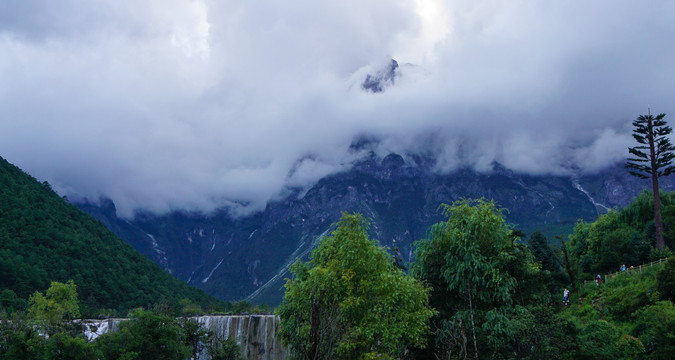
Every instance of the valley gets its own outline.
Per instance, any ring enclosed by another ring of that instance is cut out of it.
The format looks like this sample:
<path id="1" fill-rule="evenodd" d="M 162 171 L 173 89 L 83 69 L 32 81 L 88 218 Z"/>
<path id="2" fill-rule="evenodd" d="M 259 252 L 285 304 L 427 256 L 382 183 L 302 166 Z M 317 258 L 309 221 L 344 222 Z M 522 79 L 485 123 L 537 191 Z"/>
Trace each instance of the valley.
<path id="1" fill-rule="evenodd" d="M 435 172 L 433 158 L 390 154 L 382 159 L 372 154 L 353 164 L 350 170 L 321 179 L 309 189 L 294 189 L 282 200 L 270 202 L 264 211 L 234 219 L 225 208 L 212 214 L 177 212 L 159 216 L 141 212 L 131 221 L 116 217 L 114 203 L 103 199 L 99 204 L 81 203 L 76 205 L 102 222 L 120 237 L 178 278 L 224 300 L 244 299 L 274 306 L 280 302 L 289 266 L 298 259 L 306 258 L 319 239 L 331 232 L 331 226 L 344 211 L 361 213 L 371 221 L 371 236 L 390 249 L 397 248 L 405 262 L 411 261 L 414 242 L 423 238 L 430 225 L 442 220 L 438 206 L 464 198 L 487 198 L 507 209 L 506 219 L 528 235 L 538 228 L 550 238 L 569 233 L 577 220 L 592 221 L 610 208 L 624 206 L 650 184 L 633 177 L 619 164 L 592 175 L 574 174 L 562 176 L 517 174 L 495 163 L 492 172 L 480 173 L 466 168 L 447 174 Z M 673 190 L 675 182 L 664 177 L 663 190 Z"/>

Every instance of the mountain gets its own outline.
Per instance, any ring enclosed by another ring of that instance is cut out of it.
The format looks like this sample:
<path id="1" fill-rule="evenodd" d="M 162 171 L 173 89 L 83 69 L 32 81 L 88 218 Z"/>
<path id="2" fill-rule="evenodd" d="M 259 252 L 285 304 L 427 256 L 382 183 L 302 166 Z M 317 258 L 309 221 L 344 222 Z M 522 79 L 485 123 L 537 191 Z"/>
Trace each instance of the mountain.
<path id="1" fill-rule="evenodd" d="M 102 310 L 109 313 L 111 309 L 124 316 L 130 308 L 150 306 L 160 301 L 177 308 L 184 299 L 205 309 L 222 308 L 224 304 L 213 297 L 176 279 L 116 236 L 102 224 L 56 194 L 47 182 L 41 183 L 0 157 L 0 300 L 2 307 L 20 309 L 33 292 L 46 290 L 52 281 L 65 282 L 72 279 L 77 285 L 83 316 L 95 316 Z"/>
<path id="2" fill-rule="evenodd" d="M 288 268 L 297 259 L 305 257 L 321 237 L 329 233 L 331 226 L 344 211 L 358 211 L 371 220 L 371 235 L 386 246 L 398 248 L 404 260 L 409 262 L 413 249 L 413 242 L 424 237 L 430 225 L 442 220 L 438 206 L 464 197 L 492 199 L 508 210 L 506 217 L 515 227 L 529 233 L 539 228 L 549 236 L 568 233 L 577 220 L 593 220 L 608 208 L 624 206 L 650 183 L 631 177 L 621 166 L 615 166 L 593 175 L 564 176 L 519 174 L 495 164 L 492 172 L 481 173 L 468 169 L 461 169 L 449 174 L 440 174 L 434 171 L 434 160 L 428 157 L 412 155 L 405 158 L 394 153 L 380 159 L 372 154 L 357 163 L 348 171 L 325 177 L 307 191 L 298 190 L 283 200 L 269 203 L 264 211 L 244 217 L 234 218 L 225 210 L 209 214 L 176 212 L 160 216 L 141 214 L 129 221 L 117 218 L 114 204 L 108 200 L 99 204 L 83 203 L 78 206 L 104 223 L 117 234 L 177 277 L 222 299 L 239 299 L 244 297 L 253 302 L 276 304 L 280 301 Z M 664 181 L 663 190 L 674 189 L 673 181 Z"/>

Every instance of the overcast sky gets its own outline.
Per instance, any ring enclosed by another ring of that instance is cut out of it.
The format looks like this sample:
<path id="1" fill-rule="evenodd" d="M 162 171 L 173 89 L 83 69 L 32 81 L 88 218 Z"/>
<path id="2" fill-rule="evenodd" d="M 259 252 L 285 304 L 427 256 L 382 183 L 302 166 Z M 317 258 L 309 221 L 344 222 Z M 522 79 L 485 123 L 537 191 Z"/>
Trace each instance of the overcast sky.
<path id="1" fill-rule="evenodd" d="M 675 113 L 675 1 L 612 1 L 270 0 L 223 1 L 197 0 L 1 0 L 0 5 L 0 155 L 41 180 L 48 180 L 62 195 L 112 198 L 124 217 L 140 207 L 161 213 L 172 209 L 209 210 L 231 203 L 248 204 L 252 210 L 279 196 L 289 186 L 307 186 L 323 176 L 345 168 L 356 155 L 349 152 L 349 144 L 362 134 L 379 138 L 378 154 L 431 151 L 439 157 L 438 171 L 450 171 L 464 165 L 485 171 L 494 160 L 512 169 L 532 173 L 561 173 L 573 166 L 590 172 L 626 158 L 632 120 L 651 106 L 653 113 Z M 400 65 L 394 85 L 378 95 L 361 90 L 364 77 L 384 68 L 393 57 Z"/>

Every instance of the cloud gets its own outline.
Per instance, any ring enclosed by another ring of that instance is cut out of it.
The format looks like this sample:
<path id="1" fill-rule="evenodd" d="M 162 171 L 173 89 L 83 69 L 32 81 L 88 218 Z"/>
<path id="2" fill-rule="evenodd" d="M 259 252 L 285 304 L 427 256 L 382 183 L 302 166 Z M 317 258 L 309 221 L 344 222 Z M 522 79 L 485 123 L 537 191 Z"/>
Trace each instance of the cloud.
<path id="1" fill-rule="evenodd" d="M 70 196 L 113 198 L 122 216 L 131 216 L 136 209 L 164 212 L 177 209 L 209 211 L 229 203 L 240 211 L 260 209 L 291 187 L 306 187 L 326 175 L 347 169 L 355 156 L 348 146 L 359 136 L 378 138 L 377 153 L 434 152 L 438 157 L 437 171 L 447 172 L 466 165 L 485 171 L 495 160 L 514 170 L 535 173 L 565 173 L 572 167 L 591 172 L 623 159 L 630 142 L 630 122 L 650 104 L 654 112 L 669 112 L 675 90 L 672 41 L 675 25 L 668 17 L 675 9 L 669 1 L 653 1 L 647 6 L 630 1 L 559 2 L 442 0 L 236 1 L 165 0 L 145 1 L 104 0 L 95 2 L 32 0 L 11 0 L 0 3 L 0 155 Z M 394 85 L 377 94 L 361 91 L 362 79 L 385 68 L 393 57 L 400 65 Z"/>

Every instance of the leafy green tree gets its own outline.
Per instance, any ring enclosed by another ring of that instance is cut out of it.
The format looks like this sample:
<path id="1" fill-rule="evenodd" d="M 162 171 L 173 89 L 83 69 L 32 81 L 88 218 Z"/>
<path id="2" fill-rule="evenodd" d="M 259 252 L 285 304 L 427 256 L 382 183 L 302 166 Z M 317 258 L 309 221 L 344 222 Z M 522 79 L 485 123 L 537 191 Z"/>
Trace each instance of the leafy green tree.
<path id="1" fill-rule="evenodd" d="M 372 359 L 399 358 L 404 356 L 408 346 L 422 346 L 428 320 L 435 312 L 427 305 L 429 289 L 413 278 L 405 275 L 393 262 L 387 251 L 367 236 L 368 223 L 361 215 L 344 213 L 331 236 L 322 239 L 307 263 L 297 262 L 290 268 L 294 279 L 287 279 L 286 290 L 282 304 L 277 309 L 281 322 L 280 335 L 295 357 L 305 359 Z"/>
<path id="2" fill-rule="evenodd" d="M 67 283 L 53 282 L 46 292 L 46 296 L 39 292 L 35 292 L 29 299 L 30 306 L 28 310 L 29 315 L 32 319 L 45 321 L 50 324 L 55 324 L 67 320 L 71 320 L 80 317 L 77 288 L 73 281 L 69 280 Z"/>
<path id="3" fill-rule="evenodd" d="M 636 338 L 620 332 L 618 328 L 606 320 L 598 319 L 582 325 L 579 331 L 578 340 L 580 344 L 580 350 L 577 355 L 577 359 L 600 360 L 627 359 L 641 358 L 645 350 L 640 341 Z"/>
<path id="4" fill-rule="evenodd" d="M 511 320 L 513 334 L 511 338 L 514 357 L 524 359 L 572 359 L 576 357 L 579 351 L 579 344 L 576 338 L 578 334 L 575 325 L 570 321 L 564 318 L 549 304 L 533 304 L 525 306 L 515 306 Z"/>
<path id="5" fill-rule="evenodd" d="M 431 229 L 428 238 L 417 243 L 414 262 L 411 267 L 412 275 L 432 285 L 431 305 L 440 312 L 431 326 L 435 333 L 435 355 L 444 358 L 451 356 L 464 357 L 471 353 L 475 358 L 493 356 L 509 342 L 513 332 L 510 319 L 514 303 L 531 296 L 518 293 L 518 289 L 525 291 L 528 279 L 537 278 L 539 271 L 527 249 L 513 239 L 511 228 L 504 220 L 503 209 L 497 208 L 496 204 L 481 199 L 477 201 L 461 200 L 449 205 L 442 206 L 447 222 L 435 224 Z M 479 349 L 485 353 L 479 355 Z"/>
<path id="6" fill-rule="evenodd" d="M 633 123 L 633 137 L 640 145 L 628 149 L 629 153 L 635 157 L 629 158 L 625 166 L 631 169 L 630 173 L 637 177 L 645 179 L 651 177 L 654 200 L 654 219 L 656 227 L 656 248 L 660 250 L 664 250 L 665 244 L 663 237 L 663 225 L 661 215 L 661 207 L 658 178 L 662 176 L 668 176 L 675 170 L 675 166 L 670 165 L 675 157 L 674 149 L 670 142 L 668 135 L 672 132 L 672 128 L 666 125 L 665 119 L 666 114 L 660 114 L 654 117 L 649 111 L 647 115 L 640 115 Z"/>
<path id="7" fill-rule="evenodd" d="M 13 312 L 21 309 L 25 309 L 25 305 L 26 301 L 24 299 L 20 299 L 13 290 L 9 289 L 5 289 L 0 292 L 0 311 L 4 310 L 9 314 L 13 313 Z"/>
<path id="8" fill-rule="evenodd" d="M 554 273 L 562 271 L 561 265 L 560 261 L 550 246 L 547 238 L 541 231 L 537 230 L 529 237 L 528 245 L 535 259 L 542 263 L 542 268 L 551 272 Z"/>
<path id="9" fill-rule="evenodd" d="M 657 287 L 662 299 L 666 300 L 675 301 L 675 256 L 671 256 L 666 263 L 663 269 L 658 273 L 657 277 L 658 283 Z"/>
<path id="10" fill-rule="evenodd" d="M 191 357 L 194 359 L 198 359 L 198 355 L 204 351 L 209 341 L 210 336 L 212 336 L 207 329 L 204 328 L 197 320 L 188 318 L 179 318 L 179 324 L 182 328 L 185 339 L 185 343 L 191 350 Z"/>
<path id="11" fill-rule="evenodd" d="M 81 334 L 73 336 L 65 332 L 59 332 L 54 334 L 47 339 L 39 339 L 43 341 L 38 343 L 38 352 L 42 354 L 42 359 L 57 360 L 96 360 L 100 359 L 100 353 L 93 343 L 89 343 L 85 337 Z"/>
<path id="12" fill-rule="evenodd" d="M 39 337 L 38 330 L 32 324 L 27 322 L 15 312 L 11 318 L 6 316 L 6 313 L 0 314 L 0 359 L 17 360 L 36 358 L 37 356 L 31 348 L 31 344 Z"/>
<path id="13" fill-rule="evenodd" d="M 187 344 L 186 335 L 178 320 L 171 316 L 143 310 L 136 310 L 129 321 L 125 321 L 120 324 L 118 331 L 102 335 L 96 342 L 105 360 L 119 359 L 127 359 L 150 360 L 159 359 L 172 360 L 183 360 L 191 356 L 193 349 Z"/>
<path id="14" fill-rule="evenodd" d="M 653 305 L 642 309 L 636 312 L 636 319 L 637 325 L 634 332 L 643 343 L 649 359 L 666 359 L 671 358 L 675 352 L 675 307 L 671 301 L 660 301 Z"/>
<path id="15" fill-rule="evenodd" d="M 243 356 L 241 346 L 237 344 L 236 340 L 234 338 L 220 339 L 216 337 L 211 337 L 208 341 L 206 345 L 206 350 L 212 360 L 243 360 L 247 359 Z"/>
<path id="16" fill-rule="evenodd" d="M 648 225 L 640 221 L 632 222 L 627 215 L 633 212 L 633 203 L 620 211 L 612 210 L 601 216 L 593 223 L 578 222 L 569 238 L 568 248 L 572 257 L 580 267 L 582 277 L 592 278 L 594 274 L 618 271 L 620 264 L 637 265 L 649 261 L 650 257 L 650 246 L 647 233 L 649 229 Z"/>

